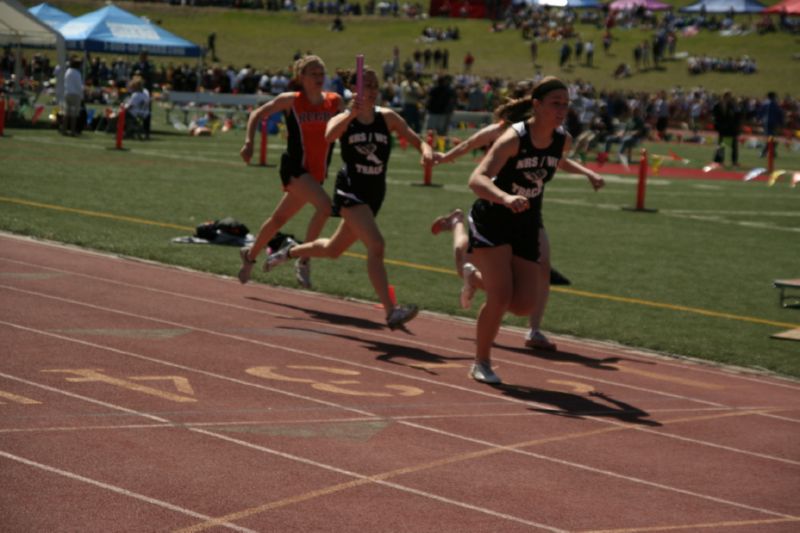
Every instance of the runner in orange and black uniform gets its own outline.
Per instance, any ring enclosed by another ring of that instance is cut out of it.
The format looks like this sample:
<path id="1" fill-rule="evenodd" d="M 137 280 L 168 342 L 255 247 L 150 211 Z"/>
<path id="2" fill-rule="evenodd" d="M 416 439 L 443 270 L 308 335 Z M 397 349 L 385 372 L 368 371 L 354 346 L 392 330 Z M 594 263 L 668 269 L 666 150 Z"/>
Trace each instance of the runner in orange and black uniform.
<path id="1" fill-rule="evenodd" d="M 321 186 L 326 177 L 332 150 L 331 144 L 325 140 L 325 129 L 328 121 L 345 107 L 339 94 L 322 91 L 325 75 L 325 65 L 318 56 L 309 55 L 296 61 L 294 83 L 301 88 L 296 92 L 284 92 L 252 112 L 249 116 L 245 143 L 240 152 L 242 158 L 249 163 L 253 153 L 253 139 L 258 125 L 263 117 L 279 112 L 285 112 L 288 132 L 287 150 L 281 157 L 280 177 L 285 192 L 272 214 L 262 225 L 254 243 L 239 250 L 242 263 L 238 276 L 241 283 L 246 283 L 249 279 L 258 254 L 262 252 L 281 227 L 309 202 L 316 208 L 306 232 L 305 239 L 311 242 L 318 237 L 331 213 L 331 199 Z M 297 280 L 306 288 L 310 287 L 310 268 L 308 260 L 296 262 Z"/>

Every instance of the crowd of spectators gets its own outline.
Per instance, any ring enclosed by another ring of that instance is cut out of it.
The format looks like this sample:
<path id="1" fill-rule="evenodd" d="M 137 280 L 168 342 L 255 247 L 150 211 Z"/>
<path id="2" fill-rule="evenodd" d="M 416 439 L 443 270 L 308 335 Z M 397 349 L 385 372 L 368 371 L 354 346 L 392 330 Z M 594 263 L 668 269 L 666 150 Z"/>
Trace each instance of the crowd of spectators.
<path id="1" fill-rule="evenodd" d="M 690 74 L 701 74 L 709 72 L 739 73 L 748 74 L 753 74 L 757 72 L 756 61 L 747 55 L 744 55 L 738 58 L 731 57 L 721 58 L 705 55 L 700 56 L 691 56 L 687 58 L 687 67 Z"/>
<path id="2" fill-rule="evenodd" d="M 460 36 L 460 29 L 456 26 L 444 28 L 438 27 L 426 26 L 421 33 L 422 41 L 425 42 L 444 41 L 449 40 L 459 40 Z"/>
<path id="3" fill-rule="evenodd" d="M 401 3 L 396 0 L 367 0 L 363 2 L 353 2 L 346 0 L 308 0 L 303 3 L 293 0 L 169 0 L 170 5 L 188 5 L 194 7 L 210 6 L 240 9 L 255 9 L 271 11 L 302 11 L 315 14 L 340 15 L 351 15 L 355 16 L 366 15 L 391 16 L 402 16 L 415 19 L 426 15 L 423 4 L 418 2 L 411 3 L 406 1 Z"/>
<path id="4" fill-rule="evenodd" d="M 239 68 L 216 66 L 200 71 L 188 64 L 176 65 L 172 63 L 155 65 L 145 57 L 132 61 L 121 56 L 109 63 L 99 56 L 84 58 L 83 67 L 86 90 L 86 101 L 110 104 L 116 103 L 135 74 L 141 76 L 150 90 L 207 91 L 226 93 L 257 93 L 278 94 L 287 89 L 290 76 L 289 68 L 260 70 L 248 65 Z M 592 128 L 598 114 L 605 114 L 604 123 L 624 124 L 635 113 L 639 113 L 654 137 L 666 136 L 666 130 L 657 126 L 660 117 L 668 117 L 669 127 L 685 130 L 691 133 L 712 127 L 712 109 L 721 96 L 699 86 L 691 89 L 678 87 L 655 94 L 633 91 L 608 91 L 596 88 L 590 83 L 575 79 L 570 85 L 572 108 L 569 126 L 576 138 L 584 130 Z M 436 50 L 416 50 L 399 66 L 399 53 L 385 62 L 381 91 L 383 103 L 401 109 L 406 105 L 405 99 L 413 98 L 413 104 L 424 112 L 426 99 L 431 89 L 439 84 L 439 77 L 434 72 L 443 72 L 441 53 L 436 63 Z M 484 77 L 468 72 L 445 75 L 453 93 L 452 110 L 491 111 L 506 98 L 517 80 Z M 758 133 L 764 104 L 763 95 L 738 98 L 743 126 Z M 800 104 L 797 98 L 787 94 L 779 101 L 785 115 L 784 127 L 794 130 L 800 129 Z M 35 55 L 25 66 L 26 77 L 45 80 L 53 76 L 53 69 L 45 56 Z M 344 93 L 345 89 L 341 71 L 333 69 L 327 81 L 327 89 Z M 14 69 L 12 52 L 7 48 L 0 59 L 0 71 L 7 78 Z M 417 86 L 416 94 L 411 96 L 401 88 L 411 82 Z"/>

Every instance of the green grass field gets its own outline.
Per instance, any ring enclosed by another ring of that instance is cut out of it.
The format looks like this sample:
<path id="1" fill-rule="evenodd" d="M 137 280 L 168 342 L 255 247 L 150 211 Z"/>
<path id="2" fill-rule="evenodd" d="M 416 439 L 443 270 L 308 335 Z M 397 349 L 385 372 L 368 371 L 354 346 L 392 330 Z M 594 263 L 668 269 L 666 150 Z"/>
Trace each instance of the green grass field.
<path id="1" fill-rule="evenodd" d="M 621 210 L 636 203 L 636 178 L 608 176 L 608 187 L 595 194 L 584 179 L 561 174 L 547 187 L 545 218 L 552 244 L 554 265 L 574 283 L 554 289 L 543 324 L 547 331 L 586 337 L 800 377 L 800 343 L 769 338 L 774 333 L 800 326 L 800 310 L 779 308 L 772 279 L 799 277 L 800 221 L 800 187 L 790 188 L 785 177 L 772 187 L 756 182 L 650 178 L 646 206 L 659 209 L 654 215 Z M 235 277 L 239 264 L 237 251 L 229 247 L 172 244 L 170 238 L 189 234 L 203 221 L 232 215 L 256 231 L 280 195 L 276 168 L 246 167 L 237 156 L 243 136 L 241 129 L 207 138 L 192 138 L 167 126 L 159 109 L 151 142 L 125 141 L 129 151 L 115 151 L 111 135 L 89 133 L 80 138 L 66 138 L 49 129 L 9 129 L 0 142 L 0 229 Z M 350 66 L 356 53 L 366 52 L 368 63 L 379 65 L 397 43 L 403 58 L 421 45 L 416 40 L 425 24 L 446 25 L 449 20 L 416 21 L 372 18 L 346 19 L 347 30 L 339 35 L 327 31 L 328 18 L 298 14 L 174 7 L 150 3 L 120 3 L 121 7 L 159 21 L 169 30 L 203 45 L 209 32 L 218 32 L 218 52 L 223 62 L 275 68 L 287 65 L 296 49 L 320 52 L 330 67 Z M 423 187 L 417 154 L 396 149 L 390 169 L 388 197 L 379 219 L 386 238 L 389 275 L 401 301 L 418 303 L 423 309 L 473 317 L 481 299 L 466 313 L 457 306 L 460 281 L 453 271 L 449 235 L 431 236 L 429 221 L 454 207 L 468 208 L 474 197 L 464 184 L 475 163 L 470 157 L 435 170 L 433 187 Z M 590 79 L 598 88 L 643 90 L 700 84 L 715 91 L 729 86 L 739 93 L 760 96 L 768 90 L 797 91 L 800 71 L 792 57 L 798 38 L 783 34 L 726 38 L 708 34 L 679 41 L 678 50 L 722 55 L 747 53 L 758 59 L 759 75 L 709 74 L 691 79 L 681 61 L 625 80 L 612 80 L 610 70 L 621 60 L 630 61 L 629 48 L 648 33 L 638 30 L 619 31 L 610 57 L 596 53 L 596 69 L 578 67 L 563 73 L 557 69 L 556 43 L 539 47 L 543 72 Z M 516 32 L 489 33 L 489 21 L 458 20 L 463 40 L 448 44 L 454 69 L 468 49 L 476 55 L 476 73 L 519 79 L 533 74 L 526 44 Z M 348 297 L 375 300 L 366 277 L 363 246 L 337 261 L 317 261 L 314 266 L 315 290 Z M 646 145 L 651 153 L 666 154 L 670 148 L 699 168 L 711 158 L 710 145 Z M 291 268 L 254 276 L 257 282 L 295 286 Z M 781 145 L 777 168 L 800 171 L 800 154 Z M 99 7 L 101 3 L 54 2 L 60 8 L 78 15 Z M 765 164 L 756 150 L 743 147 L 740 160 L 747 169 Z M 301 238 L 310 213 L 307 209 L 285 229 Z M 270 163 L 276 162 L 284 141 L 279 135 L 270 138 Z M 523 327 L 525 320 L 509 317 L 507 323 Z"/>
<path id="2" fill-rule="evenodd" d="M 784 178 L 770 188 L 763 182 L 722 181 L 650 178 L 646 206 L 659 209 L 655 214 L 630 212 L 620 208 L 636 204 L 636 178 L 609 176 L 606 188 L 595 194 L 584 178 L 560 175 L 547 188 L 544 215 L 552 243 L 554 265 L 574 283 L 570 287 L 555 287 L 544 321 L 545 330 L 588 338 L 613 340 L 629 345 L 800 377 L 800 343 L 771 339 L 770 334 L 800 326 L 799 310 L 779 308 L 772 279 L 798 277 L 797 249 L 800 244 L 800 187 L 791 188 Z M 4 230 L 231 276 L 233 285 L 240 261 L 235 247 L 171 244 L 172 237 L 191 234 L 198 223 L 231 215 L 256 230 L 275 204 L 280 193 L 276 167 L 245 166 L 237 156 L 243 136 L 241 129 L 200 139 L 169 131 L 160 113 L 154 120 L 156 132 L 151 142 L 125 141 L 126 151 L 115 151 L 112 135 L 88 132 L 82 138 L 66 138 L 46 129 L 12 129 L 0 141 L 0 228 Z M 389 276 L 400 301 L 418 303 L 423 309 L 473 317 L 483 297 L 467 313 L 458 307 L 459 280 L 452 270 L 450 235 L 431 236 L 428 228 L 432 218 L 456 206 L 467 208 L 474 198 L 464 183 L 475 163 L 470 157 L 434 170 L 434 187 L 423 187 L 417 153 L 396 148 L 391 162 L 388 197 L 379 219 L 386 238 Z M 313 273 L 316 290 L 336 295 L 376 300 L 366 277 L 363 246 L 336 261 L 316 260 Z M 649 145 L 651 153 L 665 153 L 669 147 L 699 166 L 706 162 L 710 147 L 682 145 Z M 295 286 L 291 267 L 268 274 L 255 273 L 255 282 Z M 781 147 L 778 168 L 800 168 L 800 154 Z M 306 209 L 284 229 L 301 238 L 311 210 Z M 278 135 L 270 137 L 269 163 L 275 163 L 285 141 Z M 762 164 L 755 149 L 743 149 L 742 161 L 747 167 Z M 507 323 L 524 327 L 525 320 L 509 317 Z"/>
<path id="3" fill-rule="evenodd" d="M 397 45 L 403 60 L 417 49 L 448 47 L 450 54 L 450 72 L 460 72 L 464 55 L 470 50 L 477 58 L 472 71 L 483 76 L 494 76 L 515 80 L 530 78 L 535 73 L 528 46 L 518 29 L 494 33 L 489 31 L 490 21 L 437 18 L 419 20 L 385 17 L 349 17 L 345 19 L 346 31 L 337 33 L 328 30 L 332 16 L 299 13 L 183 7 L 147 2 L 118 2 L 119 7 L 160 22 L 165 29 L 203 46 L 212 30 L 217 33 L 217 49 L 221 64 L 240 67 L 248 63 L 259 69 L 287 68 L 296 50 L 311 51 L 322 56 L 329 68 L 353 67 L 355 54 L 365 53 L 367 63 L 377 68 L 392 55 L 392 48 Z M 593 39 L 596 47 L 594 68 L 578 65 L 561 71 L 558 66 L 558 53 L 561 43 L 553 42 L 540 44 L 538 62 L 544 74 L 556 74 L 568 80 L 580 78 L 592 82 L 598 89 L 655 90 L 680 85 L 684 87 L 702 86 L 715 92 L 728 88 L 738 94 L 761 97 L 769 90 L 795 93 L 800 81 L 800 62 L 794 59 L 800 38 L 783 33 L 721 37 L 716 33 L 702 32 L 695 37 L 679 38 L 677 51 L 695 55 L 704 53 L 719 57 L 749 55 L 757 61 L 759 73 L 755 75 L 712 73 L 690 77 L 684 60 L 667 61 L 662 69 L 637 73 L 629 79 L 615 80 L 611 74 L 621 61 L 633 65 L 632 51 L 634 44 L 650 38 L 652 31 L 620 28 L 614 31 L 614 40 L 609 56 L 602 52 L 600 31 L 592 25 L 577 24 L 576 29 L 584 39 Z M 427 45 L 418 41 L 425 26 L 445 27 L 452 24 L 459 26 L 462 39 Z M 64 2 L 54 1 L 54 5 L 74 15 L 83 14 L 103 6 L 101 1 Z M 758 15 L 737 16 L 739 23 L 758 19 Z M 691 0 L 669 2 L 677 7 L 689 5 Z M 183 61 L 175 58 L 163 61 Z M 768 0 L 766 6 L 776 1 Z"/>

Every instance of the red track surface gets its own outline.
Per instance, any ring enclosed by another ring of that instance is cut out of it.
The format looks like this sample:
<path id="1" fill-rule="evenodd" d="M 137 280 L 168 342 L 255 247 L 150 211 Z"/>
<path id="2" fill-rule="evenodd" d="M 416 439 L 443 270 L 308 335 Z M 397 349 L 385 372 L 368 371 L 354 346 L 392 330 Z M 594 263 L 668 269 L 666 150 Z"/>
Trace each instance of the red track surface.
<path id="1" fill-rule="evenodd" d="M 721 169 L 712 170 L 707 172 L 694 168 L 682 167 L 674 167 L 662 166 L 659 170 L 657 174 L 653 175 L 652 168 L 648 173 L 648 178 L 675 178 L 692 179 L 715 180 L 729 180 L 737 181 L 741 180 L 750 170 L 733 171 Z M 598 172 L 602 173 L 622 175 L 634 175 L 638 176 L 639 170 L 639 158 L 635 158 L 627 167 L 618 163 L 606 163 L 602 165 L 595 162 L 586 162 L 586 166 Z M 765 174 L 760 176 L 751 181 L 768 181 L 769 176 Z"/>
<path id="2" fill-rule="evenodd" d="M 405 332 L 389 332 L 374 305 L 344 301 L 313 293 L 275 288 L 83 251 L 0 234 L 0 413 L 0 530 L 5 531 L 191 531 L 232 529 L 277 532 L 481 532 L 621 530 L 790 531 L 800 530 L 800 383 L 660 357 L 602 343 L 559 337 L 559 353 L 535 353 L 521 349 L 520 332 L 502 330 L 493 361 L 508 385 L 492 388 L 467 379 L 475 326 L 470 322 L 422 313 Z"/>

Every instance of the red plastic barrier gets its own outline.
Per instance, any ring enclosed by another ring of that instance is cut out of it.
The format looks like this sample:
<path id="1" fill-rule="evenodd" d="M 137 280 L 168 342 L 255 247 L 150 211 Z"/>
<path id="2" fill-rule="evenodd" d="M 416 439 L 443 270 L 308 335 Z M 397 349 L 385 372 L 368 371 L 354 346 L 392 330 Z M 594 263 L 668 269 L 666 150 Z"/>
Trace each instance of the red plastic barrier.
<path id="1" fill-rule="evenodd" d="M 268 126 L 268 119 L 264 118 L 261 125 L 261 134 L 260 153 L 260 157 L 259 162 L 260 166 L 266 166 L 267 162 L 267 148 L 268 140 L 267 142 L 268 132 L 267 130 Z"/>
<path id="2" fill-rule="evenodd" d="M 639 168 L 636 210 L 644 210 L 645 198 L 646 181 L 648 170 L 647 150 L 643 148 L 641 151 L 641 156 Z"/>
<path id="3" fill-rule="evenodd" d="M 116 149 L 123 149 L 123 141 L 125 129 L 125 120 L 126 112 L 125 108 L 121 106 L 118 115 L 116 137 Z"/>

